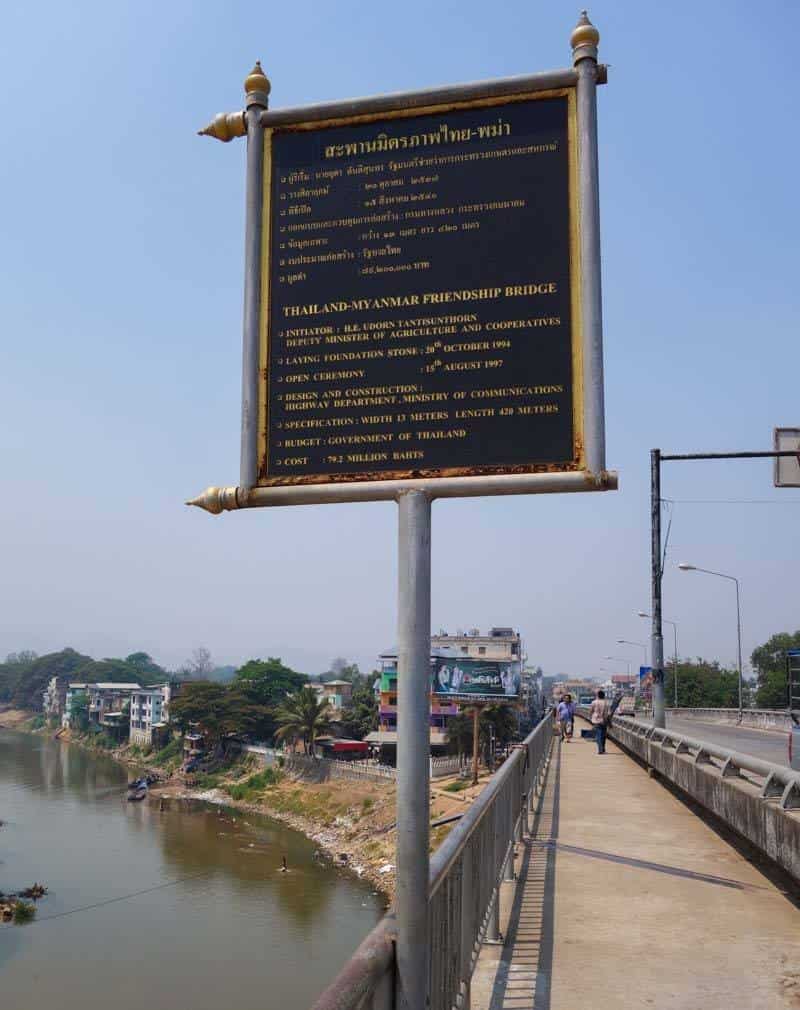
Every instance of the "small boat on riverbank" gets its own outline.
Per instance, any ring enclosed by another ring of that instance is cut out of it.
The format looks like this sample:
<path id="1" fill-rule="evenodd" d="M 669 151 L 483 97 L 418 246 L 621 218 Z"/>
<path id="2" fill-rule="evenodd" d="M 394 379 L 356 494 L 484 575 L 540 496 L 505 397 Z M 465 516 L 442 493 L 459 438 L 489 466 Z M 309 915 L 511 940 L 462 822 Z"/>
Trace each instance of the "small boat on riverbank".
<path id="1" fill-rule="evenodd" d="M 150 777 L 146 776 L 128 783 L 128 794 L 127 798 L 128 802 L 139 802 L 145 799 L 149 791 Z"/>

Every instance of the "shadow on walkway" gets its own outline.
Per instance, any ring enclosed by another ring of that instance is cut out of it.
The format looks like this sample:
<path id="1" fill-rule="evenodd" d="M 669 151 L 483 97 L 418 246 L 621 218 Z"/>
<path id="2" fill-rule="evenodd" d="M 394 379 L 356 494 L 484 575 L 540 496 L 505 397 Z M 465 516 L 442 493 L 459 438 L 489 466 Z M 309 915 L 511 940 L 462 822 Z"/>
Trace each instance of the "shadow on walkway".
<path id="1" fill-rule="evenodd" d="M 555 872 L 559 815 L 559 793 L 561 762 L 561 744 L 554 742 L 554 752 L 533 818 L 531 837 L 520 843 L 522 857 L 507 931 L 493 986 L 490 1010 L 549 1010 L 551 1003 L 551 981 L 553 965 L 553 935 L 555 895 Z"/>
<path id="2" fill-rule="evenodd" d="M 591 858 L 622 864 L 636 868 L 667 874 L 674 876 L 746 891 L 764 890 L 764 888 L 733 879 L 699 872 L 664 864 L 561 843 L 552 837 L 544 840 L 533 839 L 531 843 L 534 848 L 545 847 L 572 854 L 581 855 Z"/>

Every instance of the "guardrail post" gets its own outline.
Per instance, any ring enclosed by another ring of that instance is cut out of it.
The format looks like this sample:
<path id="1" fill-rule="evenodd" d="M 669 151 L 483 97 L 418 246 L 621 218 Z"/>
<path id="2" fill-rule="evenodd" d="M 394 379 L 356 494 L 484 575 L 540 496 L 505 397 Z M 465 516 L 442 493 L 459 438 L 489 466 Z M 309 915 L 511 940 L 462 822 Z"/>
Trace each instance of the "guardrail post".
<path id="1" fill-rule="evenodd" d="M 462 867 L 461 882 L 461 923 L 459 976 L 461 980 L 460 999 L 460 1010 L 470 1010 L 471 992 L 472 957 L 477 930 L 474 920 L 475 913 L 474 868 L 472 845 L 468 843 L 463 850 L 461 858 Z"/>

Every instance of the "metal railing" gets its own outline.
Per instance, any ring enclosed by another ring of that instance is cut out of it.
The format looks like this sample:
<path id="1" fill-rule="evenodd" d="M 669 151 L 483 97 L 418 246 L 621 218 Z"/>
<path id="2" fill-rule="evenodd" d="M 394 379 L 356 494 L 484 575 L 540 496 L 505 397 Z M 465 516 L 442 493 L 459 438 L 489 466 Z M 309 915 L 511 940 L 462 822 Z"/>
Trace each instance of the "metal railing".
<path id="1" fill-rule="evenodd" d="M 544 780 L 553 738 L 551 719 L 546 717 L 512 753 L 493 777 L 431 858 L 429 913 L 431 943 L 429 989 L 431 1010 L 468 1010 L 471 977 L 482 942 L 499 941 L 500 887 L 503 880 L 514 880 L 514 846 L 528 830 L 528 816 Z M 315 1002 L 313 1010 L 393 1010 L 395 989 L 394 918 L 391 912 L 374 928 L 336 978 Z"/>
<path id="2" fill-rule="evenodd" d="M 699 740 L 671 730 L 646 725 L 629 718 L 616 716 L 612 722 L 612 733 L 621 731 L 619 742 L 626 746 L 625 734 L 630 734 L 666 749 L 674 749 L 676 753 L 689 755 L 695 764 L 707 764 L 717 768 L 723 778 L 729 777 L 750 778 L 744 772 L 759 779 L 760 797 L 765 800 L 780 797 L 779 806 L 783 809 L 792 809 L 800 807 L 800 774 L 792 769 L 708 742 Z"/>

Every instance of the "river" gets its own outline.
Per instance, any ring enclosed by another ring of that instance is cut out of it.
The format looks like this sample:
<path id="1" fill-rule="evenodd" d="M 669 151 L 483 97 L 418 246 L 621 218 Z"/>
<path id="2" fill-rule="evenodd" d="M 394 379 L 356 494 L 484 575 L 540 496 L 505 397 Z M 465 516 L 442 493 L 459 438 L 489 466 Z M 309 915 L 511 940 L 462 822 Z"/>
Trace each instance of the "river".
<path id="1" fill-rule="evenodd" d="M 0 1006 L 5 1010 L 57 1007 L 61 1010 L 163 1010 L 177 1006 L 194 1010 L 306 1010 L 382 914 L 383 899 L 366 884 L 314 859 L 315 844 L 273 820 L 216 808 L 198 814 L 177 810 L 159 812 L 156 804 L 125 802 L 128 769 L 111 760 L 51 739 L 0 729 L 0 842 L 0 891 L 14 891 L 38 881 L 50 888 L 33 922 L 22 926 L 0 925 Z M 288 858 L 289 873 L 280 873 L 282 855 Z"/>

